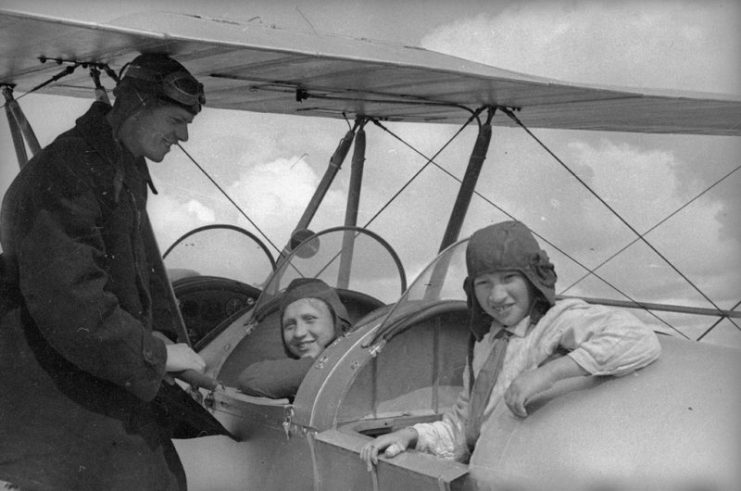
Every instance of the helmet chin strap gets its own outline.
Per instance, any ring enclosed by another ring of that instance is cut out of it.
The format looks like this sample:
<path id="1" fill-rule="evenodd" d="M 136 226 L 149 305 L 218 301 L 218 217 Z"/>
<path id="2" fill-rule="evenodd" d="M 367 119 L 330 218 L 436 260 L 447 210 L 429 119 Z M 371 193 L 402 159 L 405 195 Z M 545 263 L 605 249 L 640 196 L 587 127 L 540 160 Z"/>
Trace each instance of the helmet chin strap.
<path id="1" fill-rule="evenodd" d="M 532 315 L 535 308 L 538 303 L 536 298 L 534 298 L 531 303 L 528 309 L 527 314 L 527 315 L 530 319 L 530 323 L 534 325 L 533 319 L 533 315 Z"/>
<path id="2" fill-rule="evenodd" d="M 142 107 L 146 107 L 147 106 L 147 102 L 141 95 L 139 91 L 134 87 L 133 86 L 133 90 L 139 100 Z M 135 109 L 133 114 L 135 114 L 138 112 L 138 108 L 136 109 Z"/>
<path id="3" fill-rule="evenodd" d="M 107 118 L 114 131 L 114 137 L 117 141 L 121 142 L 121 132 L 126 122 L 140 114 L 144 108 L 149 106 L 148 99 L 144 96 L 134 87 L 130 85 L 124 88 L 119 86 L 114 90 L 115 100 L 112 109 L 107 113 Z"/>

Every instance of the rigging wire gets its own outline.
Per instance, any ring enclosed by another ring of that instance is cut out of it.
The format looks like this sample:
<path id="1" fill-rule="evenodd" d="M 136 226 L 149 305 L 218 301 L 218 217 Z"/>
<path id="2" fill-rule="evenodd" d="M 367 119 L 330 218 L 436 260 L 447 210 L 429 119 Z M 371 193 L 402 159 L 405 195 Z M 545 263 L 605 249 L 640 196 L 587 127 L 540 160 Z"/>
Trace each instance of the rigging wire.
<path id="1" fill-rule="evenodd" d="M 15 98 L 16 102 L 28 95 L 33 93 L 50 84 L 57 81 L 66 76 L 71 74 L 79 67 L 87 68 L 90 67 L 91 71 L 91 76 L 93 71 L 102 69 L 107 75 L 117 83 L 120 79 L 107 63 L 93 62 L 86 62 L 74 60 L 69 60 L 58 58 L 47 58 L 42 56 L 38 58 L 42 64 L 48 61 L 53 61 L 60 65 L 67 62 L 67 66 L 58 73 L 47 80 L 41 83 Z M 96 88 L 99 83 L 99 78 L 97 78 Z M 3 107 L 8 103 L 3 103 L 1 107 Z"/>
<path id="2" fill-rule="evenodd" d="M 580 183 L 599 201 L 611 212 L 642 241 L 674 270 L 678 274 L 696 291 L 712 305 L 717 310 L 723 310 L 711 299 L 690 279 L 684 274 L 643 236 L 613 208 L 602 198 L 582 179 L 571 169 L 549 148 L 527 128 L 517 116 L 513 112 L 506 108 L 501 109 L 506 114 L 544 149 L 549 154 L 570 174 Z M 741 329 L 730 317 L 729 321 L 733 323 L 737 328 Z"/>
<path id="3" fill-rule="evenodd" d="M 643 233 L 643 237 L 664 223 L 719 184 L 736 172 L 741 168 L 741 164 L 726 174 L 681 206 L 651 227 Z M 590 271 L 578 279 L 573 282 L 567 287 L 560 292 L 563 294 L 580 282 L 589 276 L 595 271 L 603 266 L 616 257 L 635 243 L 639 241 L 640 237 L 634 239 L 619 250 L 604 260 Z"/>
<path id="4" fill-rule="evenodd" d="M 237 210 L 260 234 L 279 254 L 281 251 L 260 228 L 246 213 L 229 195 L 222 187 L 222 186 L 213 179 L 205 170 L 185 149 L 178 141 L 177 145 L 180 149 L 191 161 L 211 182 L 226 198 Z"/>
<path id="5" fill-rule="evenodd" d="M 637 238 L 592 270 L 588 268 L 543 237 L 534 232 L 540 238 L 589 272 L 566 289 L 570 289 L 589 275 L 594 275 L 633 302 L 639 303 L 594 272 L 640 239 L 660 257 L 717 310 L 722 310 L 686 276 L 652 245 L 643 237 L 666 221 L 739 168 L 733 170 L 683 206 L 656 224 L 642 235 L 594 191 L 560 159 L 519 120 L 509 108 L 500 107 L 507 115 L 529 135 L 592 194 L 635 234 Z M 463 105 L 442 103 L 441 106 L 462 107 L 473 114 L 446 143 L 430 159 L 382 125 L 376 118 L 370 119 L 379 127 L 428 160 L 371 218 L 363 228 L 368 227 L 421 173 L 431 163 L 460 183 L 462 181 L 438 164 L 434 160 L 471 122 L 475 118 L 481 126 L 478 116 L 485 106 L 473 111 Z M 91 66 L 91 74 L 96 81 L 96 86 L 100 85 L 98 79 L 92 72 L 100 67 L 116 82 L 119 78 L 107 64 L 60 60 L 56 60 L 60 65 L 62 61 L 71 63 L 60 72 L 15 99 L 16 101 L 74 72 L 78 66 Z M 177 142 L 178 147 L 232 204 L 238 211 L 265 239 L 277 252 L 281 251 L 246 213 L 182 146 Z M 475 190 L 475 194 L 509 217 L 515 219 L 513 216 Z M 343 100 L 347 98 L 313 94 L 314 98 L 333 100 Z M 654 313 L 646 309 L 652 315 L 683 336 L 685 335 Z M 698 341 L 711 331 L 725 317 L 725 315 L 699 337 Z M 741 329 L 732 319 L 727 318 L 737 329 Z M 413 101 L 423 104 L 430 101 Z M 42 59 L 42 64 L 47 60 Z"/>
<path id="6" fill-rule="evenodd" d="M 471 111 L 472 115 L 458 130 L 438 151 L 432 158 L 423 157 L 428 161 L 382 206 L 360 230 L 364 230 L 394 201 L 424 170 L 430 163 L 437 165 L 433 159 L 439 155 L 475 118 L 480 126 L 480 120 L 478 120 L 478 116 L 485 106 L 476 111 Z M 342 251 L 340 251 L 332 257 L 316 276 L 320 275 L 340 256 Z M 391 135 L 400 140 L 398 136 L 394 135 L 379 122 L 373 118 L 368 119 Z M 355 232 L 353 239 L 357 238 L 361 232 Z M 412 146 L 402 140 L 403 143 L 415 150 Z M 422 155 L 420 151 L 416 153 Z"/>
<path id="7" fill-rule="evenodd" d="M 390 130 L 379 123 L 377 125 L 390 135 L 421 156 L 426 159 L 444 173 L 453 179 L 460 183 L 462 180 L 434 161 L 435 157 L 429 158 L 417 149 Z M 585 265 L 552 242 L 532 229 L 533 234 L 585 270 L 589 271 L 589 267 Z M 592 274 L 620 294 L 638 306 L 642 306 L 639 302 L 610 282 L 596 273 L 592 272 Z M 642 307 L 646 312 L 687 340 L 690 338 L 657 314 L 649 309 Z M 479 192 L 473 191 L 476 195 L 511 219 L 516 220 L 518 219 L 510 213 Z"/>
<path id="8" fill-rule="evenodd" d="M 700 341 L 708 334 L 720 324 L 724 319 L 729 319 L 730 321 L 730 318 L 726 316 L 722 316 L 697 338 L 696 341 Z M 730 310 L 732 311 L 739 307 L 740 304 L 741 306 L 741 301 L 738 301 Z"/>
<path id="9" fill-rule="evenodd" d="M 400 189 L 367 221 L 363 228 L 367 228 L 421 173 L 432 163 L 436 166 L 441 167 L 433 160 L 442 153 L 453 140 L 458 137 L 463 130 L 475 119 L 480 124 L 478 117 L 481 111 L 485 110 L 485 105 L 472 113 L 469 118 L 443 146 L 430 158 L 426 157 L 420 152 L 416 152 L 428 160 Z M 411 148 L 416 151 L 412 146 L 402 140 L 378 121 L 371 117 L 373 123 Z"/>
<path id="10" fill-rule="evenodd" d="M 46 81 L 39 84 L 28 91 L 17 97 L 14 99 L 17 101 L 34 92 L 44 87 L 49 84 L 58 80 L 74 72 L 79 64 L 71 65 L 66 67 L 61 71 Z"/>

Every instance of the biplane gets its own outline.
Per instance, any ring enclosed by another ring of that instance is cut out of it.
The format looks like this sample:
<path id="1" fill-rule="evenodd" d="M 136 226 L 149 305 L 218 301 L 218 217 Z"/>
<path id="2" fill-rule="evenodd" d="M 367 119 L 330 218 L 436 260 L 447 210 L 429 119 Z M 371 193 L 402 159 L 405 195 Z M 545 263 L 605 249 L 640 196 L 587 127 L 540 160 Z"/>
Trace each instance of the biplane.
<path id="1" fill-rule="evenodd" d="M 741 367 L 739 350 L 663 335 L 660 361 L 628 377 L 588 378 L 558 385 L 532 402 L 528 419 L 517 419 L 504 408 L 496 415 L 498 423 L 481 440 L 468 465 L 409 451 L 368 470 L 357 452 L 371 437 L 418 422 L 438 419 L 454 402 L 461 385 L 466 353 L 466 306 L 463 288 L 465 239 L 459 237 L 487 153 L 493 127 L 536 128 L 738 137 L 741 133 L 741 97 L 580 85 L 517 73 L 419 49 L 341 38 L 297 34 L 186 15 L 162 14 L 131 16 L 105 26 L 0 10 L 0 77 L 19 161 L 26 158 L 24 139 L 32 152 L 39 147 L 12 93 L 38 92 L 91 99 L 103 73 L 111 75 L 140 52 L 168 52 L 182 61 L 205 86 L 208 107 L 302 116 L 342 118 L 352 122 L 287 244 L 272 251 L 258 235 L 233 225 L 199 227 L 181 237 L 163 254 L 183 316 L 183 326 L 208 364 L 213 381 L 199 390 L 204 405 L 239 441 L 217 435 L 176 442 L 193 489 L 666 489 L 679 487 L 737 489 L 741 482 L 738 460 L 741 455 L 741 400 L 735 377 Z M 439 247 L 440 252 L 417 277 L 408 280 L 403 263 L 388 240 L 357 221 L 368 122 L 379 127 L 397 122 L 434 123 L 477 127 L 478 133 Z M 292 400 L 251 397 L 237 390 L 238 373 L 253 362 L 285 356 L 278 337 L 277 300 L 292 278 L 317 277 L 336 287 L 355 324 L 318 357 Z M 311 221 L 352 147 L 353 157 L 344 224 L 316 232 L 310 231 Z M 628 297 L 624 302 L 590 297 L 588 301 L 647 311 L 684 310 L 675 306 L 643 302 Z M 714 316 L 738 328 L 739 311 L 720 308 L 708 298 L 713 308 L 683 308 L 693 314 Z M 241 264 L 206 272 L 192 266 L 215 250 Z M 625 222 L 641 241 L 647 238 Z"/>

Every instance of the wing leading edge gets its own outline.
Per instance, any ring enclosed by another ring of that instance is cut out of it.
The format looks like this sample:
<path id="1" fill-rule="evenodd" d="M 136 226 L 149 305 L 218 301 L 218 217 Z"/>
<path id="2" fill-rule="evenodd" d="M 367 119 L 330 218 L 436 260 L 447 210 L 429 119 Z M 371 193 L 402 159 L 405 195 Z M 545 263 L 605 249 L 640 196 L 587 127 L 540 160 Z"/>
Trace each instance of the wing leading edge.
<path id="1" fill-rule="evenodd" d="M 461 123 L 471 115 L 469 111 L 485 104 L 519 108 L 518 117 L 529 127 L 636 132 L 741 135 L 741 97 L 737 96 L 578 85 L 509 71 L 418 48 L 395 46 L 372 41 L 286 31 L 275 28 L 185 15 L 159 12 L 127 16 L 109 24 L 86 23 L 0 10 L 0 83 L 15 84 L 15 91 L 26 92 L 59 73 L 62 67 L 51 61 L 40 63 L 39 58 L 105 63 L 117 70 L 140 52 L 162 51 L 175 55 L 205 84 L 208 107 L 260 112 L 329 117 L 353 117 L 356 113 L 391 121 Z M 43 93 L 91 99 L 93 83 L 86 69 L 81 68 L 39 90 Z M 491 123 L 502 126 L 514 125 L 508 117 L 499 111 Z"/>

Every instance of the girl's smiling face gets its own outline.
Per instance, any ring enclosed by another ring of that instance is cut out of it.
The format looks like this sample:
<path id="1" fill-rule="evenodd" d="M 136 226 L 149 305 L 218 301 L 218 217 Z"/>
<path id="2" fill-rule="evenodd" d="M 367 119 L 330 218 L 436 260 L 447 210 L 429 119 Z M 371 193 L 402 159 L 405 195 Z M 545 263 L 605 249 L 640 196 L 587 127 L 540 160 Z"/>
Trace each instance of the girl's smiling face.
<path id="1" fill-rule="evenodd" d="M 504 326 L 514 326 L 529 314 L 534 298 L 534 289 L 524 275 L 516 271 L 503 271 L 499 272 L 488 273 L 477 276 L 473 283 L 476 299 L 483 310 L 499 323 Z"/>
<path id="2" fill-rule="evenodd" d="M 333 341 L 335 337 L 334 318 L 328 306 L 324 301 L 314 298 L 302 298 L 288 305 L 283 313 L 282 325 L 283 337 L 288 350 L 296 356 L 300 358 L 310 357 L 315 358 L 322 352 L 325 347 Z"/>

